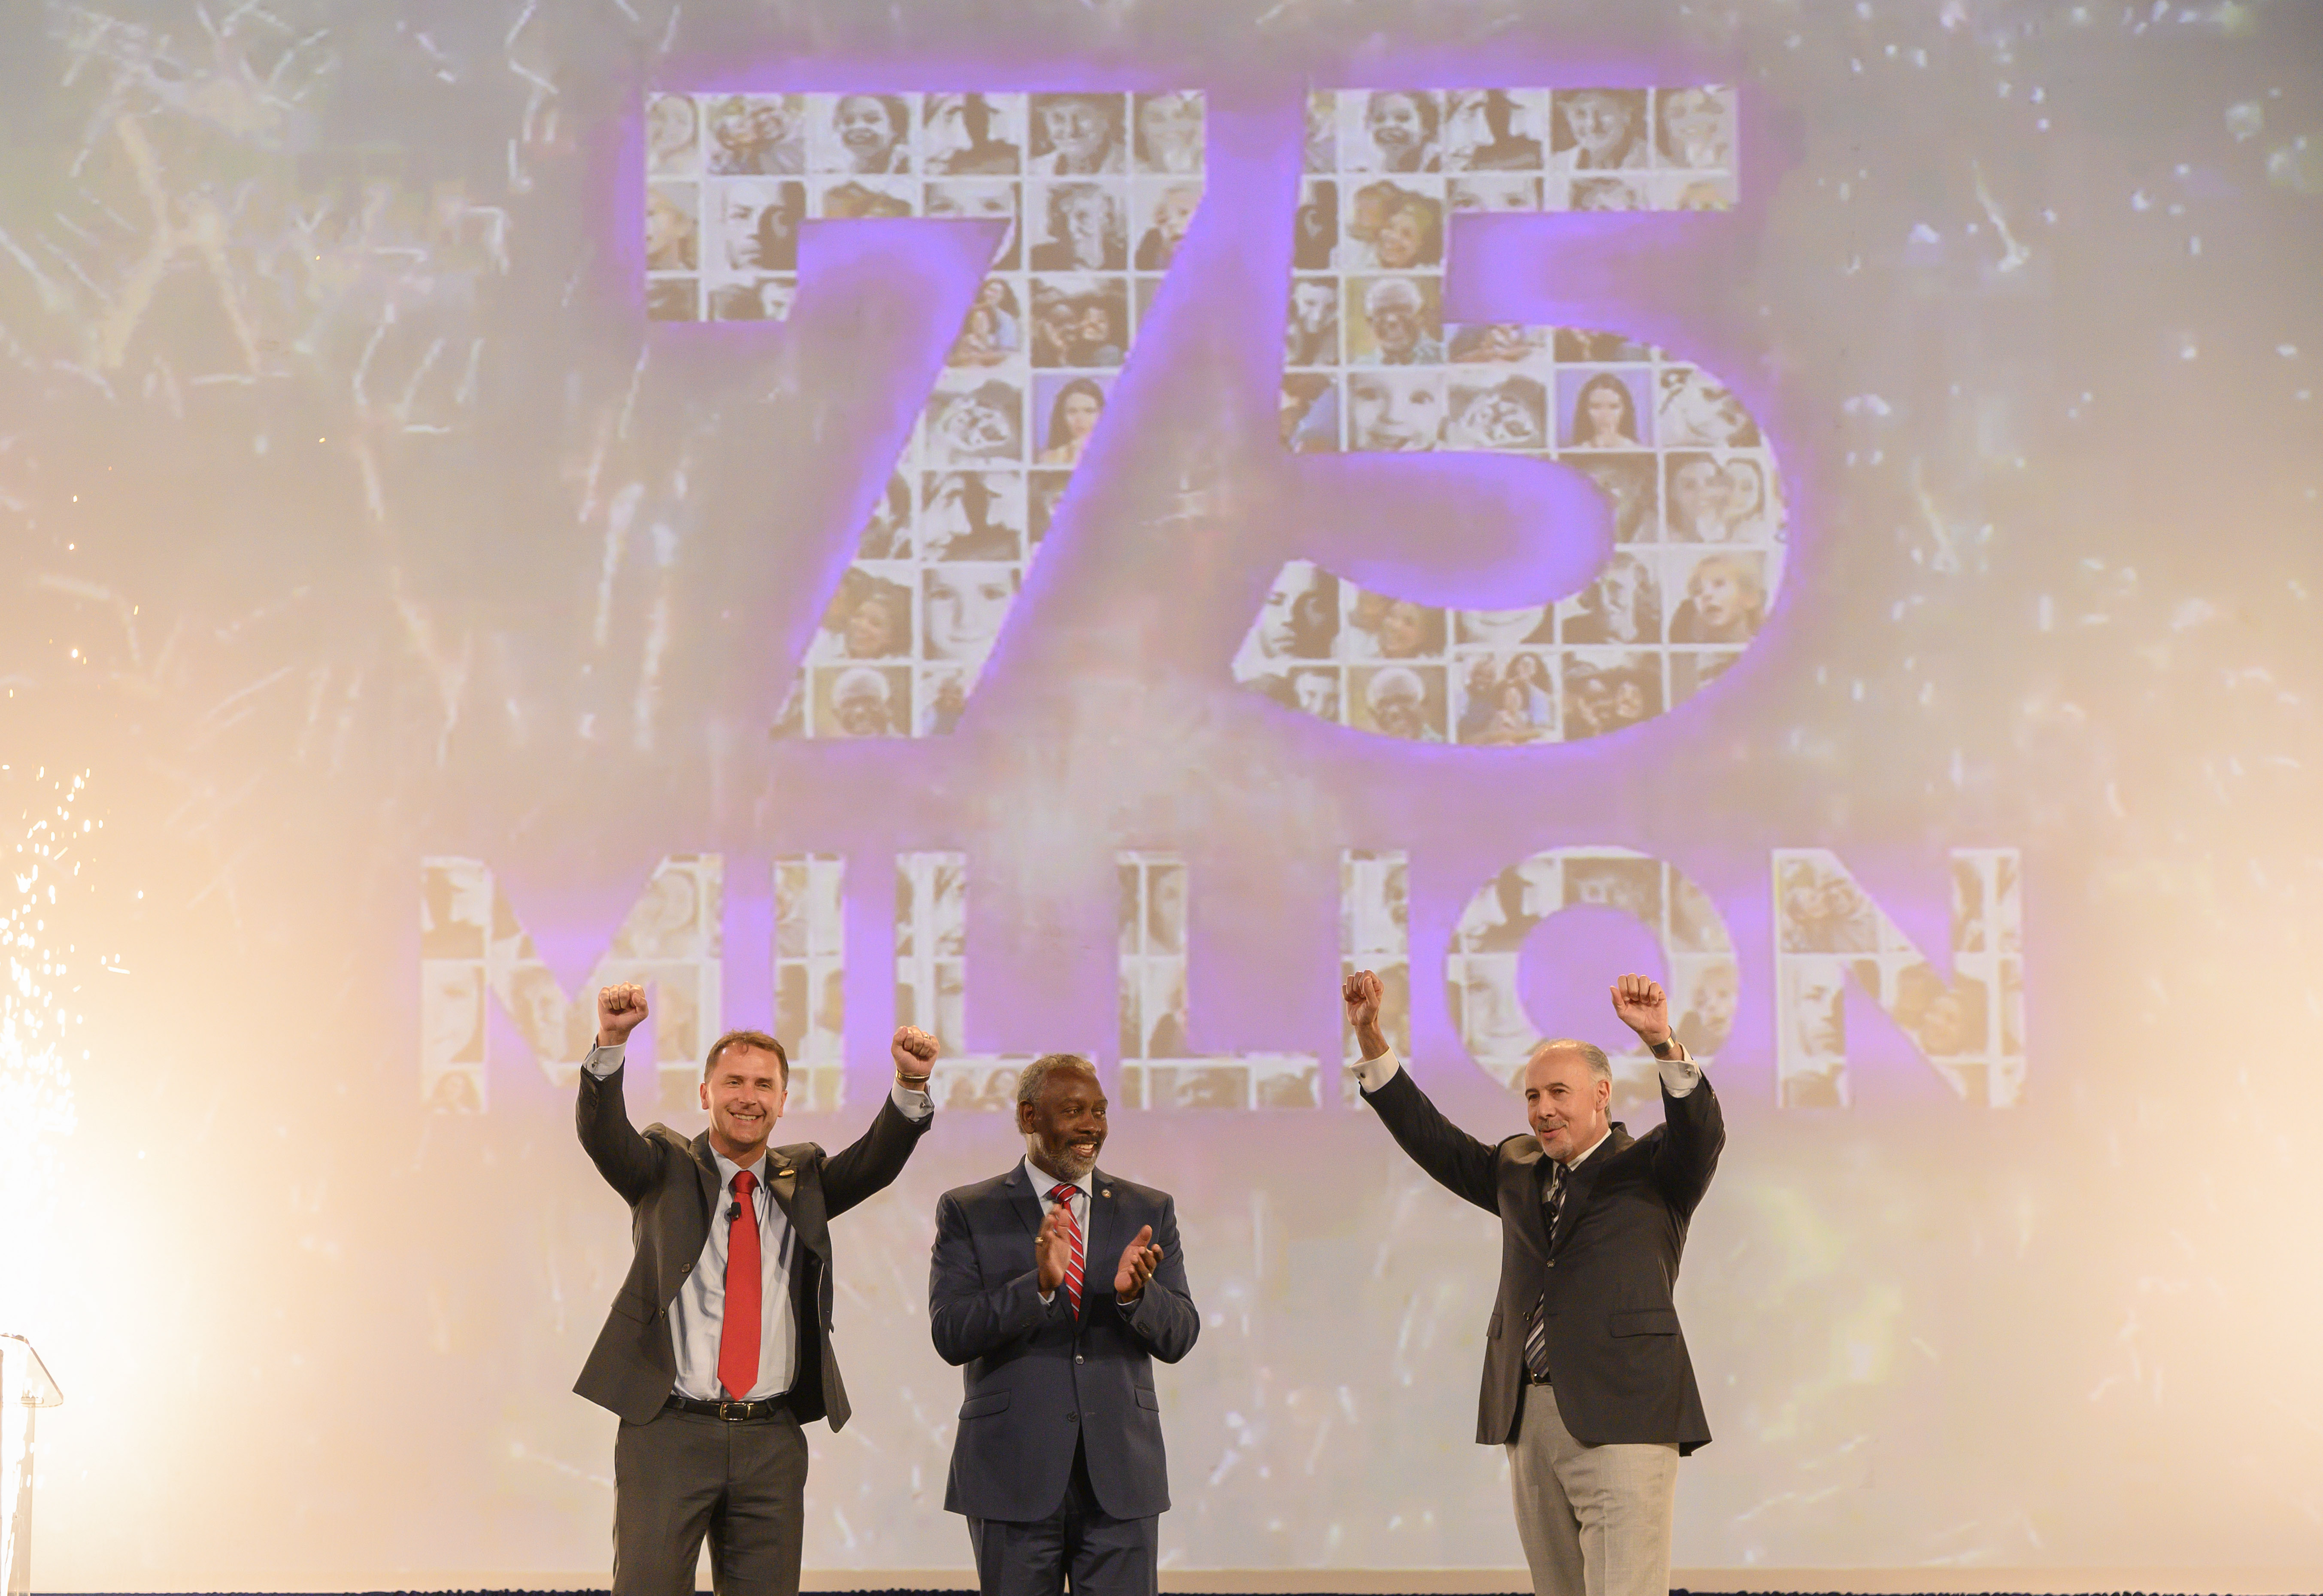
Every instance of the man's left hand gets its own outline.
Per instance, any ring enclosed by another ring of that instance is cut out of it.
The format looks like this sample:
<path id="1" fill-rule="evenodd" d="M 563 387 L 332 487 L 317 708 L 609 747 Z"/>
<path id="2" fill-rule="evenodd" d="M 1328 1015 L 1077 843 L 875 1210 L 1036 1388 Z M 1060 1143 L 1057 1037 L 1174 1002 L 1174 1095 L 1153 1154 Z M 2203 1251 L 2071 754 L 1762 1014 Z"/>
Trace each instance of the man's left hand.
<path id="1" fill-rule="evenodd" d="M 913 1090 L 924 1090 L 939 1048 L 938 1041 L 928 1032 L 913 1026 L 903 1026 L 896 1030 L 891 1041 L 891 1051 L 898 1084 Z"/>
<path id="2" fill-rule="evenodd" d="M 1152 1244 L 1152 1228 L 1147 1225 L 1143 1227 L 1121 1255 L 1114 1283 L 1117 1301 L 1125 1306 L 1136 1300 L 1162 1261 L 1164 1254 L 1160 1247 Z"/>
<path id="3" fill-rule="evenodd" d="M 1623 974 L 1610 989 L 1614 1011 L 1621 1022 L 1636 1033 L 1649 1049 L 1666 1042 L 1672 1035 L 1664 988 L 1650 978 L 1637 974 Z"/>

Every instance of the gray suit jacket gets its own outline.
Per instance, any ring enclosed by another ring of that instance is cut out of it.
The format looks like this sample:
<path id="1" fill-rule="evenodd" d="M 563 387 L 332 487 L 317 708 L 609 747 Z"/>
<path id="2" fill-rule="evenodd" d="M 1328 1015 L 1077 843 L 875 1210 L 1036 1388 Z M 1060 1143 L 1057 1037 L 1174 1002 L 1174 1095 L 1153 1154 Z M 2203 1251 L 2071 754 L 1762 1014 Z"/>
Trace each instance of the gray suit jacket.
<path id="1" fill-rule="evenodd" d="M 1028 1522 L 1048 1518 L 1063 1500 L 1077 1444 L 1084 1448 L 1090 1481 L 1104 1512 L 1118 1519 L 1152 1517 L 1169 1509 L 1165 1456 L 1152 1360 L 1175 1363 L 1193 1347 L 1200 1321 L 1190 1295 L 1171 1197 L 1096 1170 L 1085 1253 L 1087 1285 L 1078 1322 L 1062 1290 L 1044 1307 L 1039 1298 L 1033 1245 L 1044 1212 L 1021 1162 L 1004 1176 L 946 1193 L 939 1203 L 931 1271 L 931 1313 L 933 1344 L 946 1362 L 967 1368 L 945 1508 L 976 1518 Z M 1137 1301 L 1125 1311 L 1113 1297 L 1112 1276 L 1123 1251 L 1148 1224 L 1165 1256 Z"/>
<path id="2" fill-rule="evenodd" d="M 1400 1070 L 1365 1098 L 1405 1151 L 1438 1183 L 1501 1219 L 1503 1254 L 1499 1297 L 1488 1327 L 1476 1441 L 1491 1445 L 1515 1438 L 1524 1380 L 1523 1340 L 1533 1308 L 1546 1298 L 1547 1353 L 1559 1413 L 1570 1434 L 1585 1444 L 1673 1443 L 1688 1454 L 1711 1437 L 1672 1295 L 1690 1218 L 1712 1179 L 1725 1138 L 1722 1112 L 1706 1077 L 1682 1098 L 1664 1095 L 1664 1124 L 1634 1141 L 1621 1124 L 1571 1174 L 1555 1236 L 1547 1234 L 1543 1158 L 1538 1139 L 1529 1133 L 1489 1146 L 1450 1124 L 1404 1069 Z"/>
<path id="3" fill-rule="evenodd" d="M 638 1133 L 625 1112 L 621 1069 L 601 1078 L 583 1069 L 576 1111 L 580 1141 L 601 1175 L 630 1204 L 635 1252 L 631 1267 L 574 1390 L 634 1423 L 647 1423 L 661 1410 L 675 1384 L 675 1358 L 667 1309 L 702 1254 L 721 1190 L 707 1131 L 690 1141 L 660 1123 Z M 829 1220 L 887 1187 L 900 1172 L 934 1115 L 914 1122 L 886 1099 L 867 1134 L 836 1156 L 808 1142 L 768 1150 L 767 1186 L 798 1234 L 791 1280 L 799 1335 L 794 1408 L 802 1423 L 828 1415 L 833 1431 L 843 1426 L 851 1413 L 830 1338 L 833 1302 Z"/>

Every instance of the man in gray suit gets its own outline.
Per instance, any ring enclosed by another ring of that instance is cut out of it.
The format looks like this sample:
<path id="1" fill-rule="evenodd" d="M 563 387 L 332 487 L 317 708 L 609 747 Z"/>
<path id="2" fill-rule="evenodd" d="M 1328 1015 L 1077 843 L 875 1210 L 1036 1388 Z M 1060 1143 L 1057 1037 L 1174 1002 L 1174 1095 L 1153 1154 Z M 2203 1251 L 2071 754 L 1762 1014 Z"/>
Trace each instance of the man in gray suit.
<path id="1" fill-rule="evenodd" d="M 802 1425 L 826 1417 L 837 1431 L 851 1412 L 831 1343 L 833 1300 L 829 1221 L 892 1183 L 933 1119 L 925 1087 L 936 1041 L 906 1026 L 892 1041 L 896 1082 L 866 1135 L 835 1156 L 813 1142 L 768 1147 L 786 1100 L 788 1063 L 780 1042 L 761 1032 L 730 1032 L 710 1048 L 699 1095 L 712 1124 L 692 1140 L 657 1123 L 638 1133 L 625 1112 L 622 1084 L 626 1040 L 647 1013 L 642 986 L 622 984 L 598 994 L 599 1034 L 581 1073 L 576 1120 L 583 1150 L 631 1209 L 634 1260 L 574 1390 L 620 1416 L 615 1454 L 615 1596 L 689 1596 L 706 1532 L 718 1596 L 795 1596 L 799 1587 L 808 1452 Z"/>
<path id="2" fill-rule="evenodd" d="M 1170 1506 L 1153 1359 L 1175 1364 L 1193 1347 L 1200 1325 L 1184 1270 L 1171 1197 L 1096 1169 L 1106 1134 L 1106 1099 L 1092 1065 L 1070 1054 L 1039 1058 L 1019 1078 L 1017 1114 L 1028 1157 L 1000 1177 L 946 1193 L 939 1203 L 930 1277 L 933 1344 L 948 1362 L 967 1367 L 945 1507 L 967 1517 L 984 1596 L 1059 1596 L 1069 1574 L 1075 1596 L 1153 1596 L 1158 1587 L 1158 1515 Z"/>
<path id="3" fill-rule="evenodd" d="M 1690 1217 L 1709 1186 L 1725 1140 L 1722 1115 L 1707 1080 L 1670 1030 L 1663 988 L 1644 976 L 1622 975 L 1610 990 L 1615 1013 L 1658 1059 L 1665 1121 L 1637 1140 L 1608 1117 L 1611 1069 L 1602 1049 L 1573 1039 L 1538 1043 L 1522 1077 L 1529 1133 L 1487 1144 L 1452 1126 L 1397 1062 L 1378 1021 L 1382 984 L 1367 970 L 1347 979 L 1342 994 L 1364 1059 L 1356 1069 L 1364 1097 L 1413 1161 L 1451 1191 L 1501 1218 L 1502 1261 L 1497 1303 L 1488 1326 L 1476 1441 L 1506 1446 L 1519 1531 L 1539 1596 L 1666 1596 L 1676 1462 L 1711 1438 L 1672 1296 Z"/>

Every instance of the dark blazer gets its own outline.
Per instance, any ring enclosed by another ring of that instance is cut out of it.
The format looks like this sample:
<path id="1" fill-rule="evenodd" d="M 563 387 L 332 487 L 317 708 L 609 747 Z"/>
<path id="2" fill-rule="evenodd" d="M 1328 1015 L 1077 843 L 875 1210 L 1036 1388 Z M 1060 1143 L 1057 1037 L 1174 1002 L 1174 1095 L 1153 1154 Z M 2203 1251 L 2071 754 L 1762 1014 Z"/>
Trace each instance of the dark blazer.
<path id="1" fill-rule="evenodd" d="M 1078 1323 L 1060 1289 L 1046 1308 L 1040 1303 L 1033 1244 L 1046 1207 L 1020 1164 L 1005 1175 L 946 1193 L 939 1202 L 931 1270 L 931 1315 L 933 1345 L 949 1363 L 967 1366 L 945 1508 L 972 1518 L 1022 1522 L 1046 1518 L 1064 1499 L 1077 1442 L 1084 1446 L 1090 1483 L 1105 1513 L 1118 1519 L 1153 1517 L 1170 1507 L 1153 1359 L 1175 1364 L 1191 1349 L 1198 1334 L 1171 1196 L 1095 1171 L 1085 1256 L 1086 1286 Z M 1164 1257 L 1137 1301 L 1125 1312 L 1115 1299 L 1111 1278 L 1123 1251 L 1148 1224 Z"/>
<path id="2" fill-rule="evenodd" d="M 1383 1087 L 1364 1095 L 1400 1145 L 1426 1172 L 1455 1194 L 1501 1216 L 1504 1248 L 1498 1298 L 1488 1327 L 1476 1441 L 1489 1445 L 1514 1439 L 1524 1379 L 1523 1342 L 1532 1308 L 1545 1292 L 1547 1354 L 1559 1414 L 1573 1436 L 1587 1444 L 1673 1443 L 1687 1454 L 1711 1438 L 1672 1297 L 1689 1220 L 1712 1179 L 1725 1140 L 1722 1112 L 1706 1078 L 1684 1097 L 1664 1096 L 1665 1123 L 1634 1141 L 1621 1124 L 1570 1175 L 1555 1238 L 1547 1234 L 1543 1153 L 1530 1133 L 1488 1146 L 1451 1124 L 1400 1069 Z"/>
<path id="3" fill-rule="evenodd" d="M 625 1111 L 621 1069 L 601 1078 L 582 1070 L 576 1118 L 581 1143 L 608 1183 L 628 1201 L 632 1212 L 633 1262 L 574 1390 L 635 1424 L 651 1421 L 675 1387 L 675 1353 L 667 1316 L 670 1304 L 703 1252 L 712 1213 L 723 1196 L 707 1131 L 690 1141 L 660 1123 L 638 1133 Z M 794 1409 L 802 1423 L 827 1416 L 833 1430 L 842 1427 L 851 1412 L 830 1340 L 833 1299 L 829 1220 L 892 1184 L 934 1117 L 913 1121 L 886 1100 L 866 1135 L 835 1156 L 811 1142 L 768 1149 L 767 1186 L 798 1235 L 791 1280 L 799 1337 Z"/>

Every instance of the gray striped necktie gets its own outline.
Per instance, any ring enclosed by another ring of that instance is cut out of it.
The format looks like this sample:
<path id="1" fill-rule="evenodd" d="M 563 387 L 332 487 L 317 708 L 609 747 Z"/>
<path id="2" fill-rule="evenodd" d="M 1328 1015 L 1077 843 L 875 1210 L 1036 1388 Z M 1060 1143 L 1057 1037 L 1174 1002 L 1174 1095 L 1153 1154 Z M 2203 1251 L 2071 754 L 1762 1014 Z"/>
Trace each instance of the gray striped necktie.
<path id="1" fill-rule="evenodd" d="M 1528 1325 L 1523 1354 L 1529 1372 L 1537 1380 L 1545 1382 L 1550 1378 L 1545 1325 L 1546 1289 L 1537 1302 Z M 1560 1162 L 1549 1160 L 1551 1173 L 1543 1206 L 1547 1234 L 1553 1244 L 1566 1187 L 1566 1167 Z"/>

